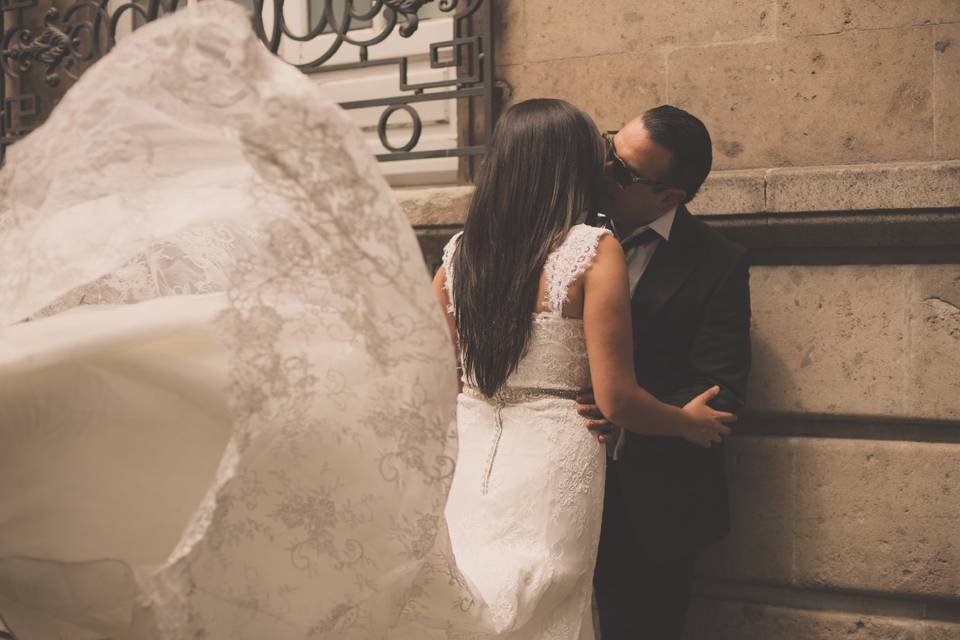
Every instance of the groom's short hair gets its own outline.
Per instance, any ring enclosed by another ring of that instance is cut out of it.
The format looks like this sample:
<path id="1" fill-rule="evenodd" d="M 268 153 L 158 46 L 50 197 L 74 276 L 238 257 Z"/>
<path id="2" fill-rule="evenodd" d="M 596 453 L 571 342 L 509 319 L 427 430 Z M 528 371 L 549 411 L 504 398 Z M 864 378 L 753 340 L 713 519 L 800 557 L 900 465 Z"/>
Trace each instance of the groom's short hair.
<path id="1" fill-rule="evenodd" d="M 669 175 L 660 179 L 683 190 L 687 193 L 684 203 L 689 202 L 696 194 L 709 173 L 712 165 L 712 143 L 705 125 L 697 118 L 686 111 L 670 105 L 661 105 L 643 113 L 642 121 L 650 139 L 671 152 L 672 159 Z"/>

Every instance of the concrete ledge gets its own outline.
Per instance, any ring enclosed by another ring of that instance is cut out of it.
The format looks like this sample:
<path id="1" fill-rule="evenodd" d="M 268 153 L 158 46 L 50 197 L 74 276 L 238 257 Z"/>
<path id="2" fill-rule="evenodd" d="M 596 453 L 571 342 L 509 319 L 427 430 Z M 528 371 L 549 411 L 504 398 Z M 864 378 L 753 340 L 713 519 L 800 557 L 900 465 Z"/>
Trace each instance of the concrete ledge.
<path id="1" fill-rule="evenodd" d="M 473 186 L 450 186 L 416 189 L 401 189 L 393 190 L 398 202 L 405 211 L 414 227 L 442 226 L 451 225 L 463 225 L 473 192 Z"/>
<path id="2" fill-rule="evenodd" d="M 786 212 L 838 210 L 916 209 L 957 207 L 960 203 L 960 161 L 937 162 L 773 169 L 766 172 L 767 210 L 771 212 Z"/>
<path id="3" fill-rule="evenodd" d="M 939 209 L 960 207 L 960 161 L 824 166 L 758 170 L 719 171 L 713 172 L 689 207 L 694 213 L 706 216 L 738 215 L 751 217 L 768 216 L 776 220 L 776 214 L 804 212 L 847 212 Z M 445 186 L 425 189 L 399 189 L 394 192 L 415 226 L 452 225 L 463 224 L 473 190 L 472 186 Z"/>
<path id="4" fill-rule="evenodd" d="M 960 208 L 948 209 L 929 209 L 827 212 L 785 212 L 756 215 L 710 215 L 700 216 L 730 239 L 751 250 L 751 264 L 903 264 L 960 263 Z"/>
<path id="5" fill-rule="evenodd" d="M 691 204 L 691 210 L 700 215 L 750 214 L 758 214 L 767 212 L 765 171 L 744 170 L 746 171 L 718 171 L 711 174 Z"/>

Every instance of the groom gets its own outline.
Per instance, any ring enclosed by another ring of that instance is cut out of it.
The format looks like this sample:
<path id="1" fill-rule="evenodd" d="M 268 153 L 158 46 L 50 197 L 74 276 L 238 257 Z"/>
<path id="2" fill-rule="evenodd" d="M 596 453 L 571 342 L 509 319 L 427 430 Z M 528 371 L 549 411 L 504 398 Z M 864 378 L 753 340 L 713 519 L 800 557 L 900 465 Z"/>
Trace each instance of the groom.
<path id="1" fill-rule="evenodd" d="M 715 384 L 721 391 L 710 403 L 715 409 L 736 412 L 742 407 L 750 361 L 750 309 L 748 271 L 743 250 L 690 214 L 686 208 L 711 170 L 712 144 L 703 122 L 683 110 L 665 105 L 650 110 L 626 124 L 620 131 L 606 134 L 608 149 L 605 167 L 607 200 L 605 211 L 626 255 L 631 293 L 636 376 L 638 383 L 663 401 L 680 407 Z M 613 458 L 608 463 L 602 530 L 595 576 L 602 640 L 673 640 L 681 637 L 697 551 L 725 536 L 729 525 L 723 446 L 704 450 L 679 438 L 648 437 L 619 430 Z M 589 395 L 578 398 L 578 411 L 589 418 L 593 431 L 612 430 Z"/>

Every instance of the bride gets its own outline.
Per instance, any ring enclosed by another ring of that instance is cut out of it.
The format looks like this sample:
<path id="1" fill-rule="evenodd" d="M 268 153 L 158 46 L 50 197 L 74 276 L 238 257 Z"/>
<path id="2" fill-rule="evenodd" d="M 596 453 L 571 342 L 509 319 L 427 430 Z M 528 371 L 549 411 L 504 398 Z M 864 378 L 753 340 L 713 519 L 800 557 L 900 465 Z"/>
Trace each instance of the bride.
<path id="1" fill-rule="evenodd" d="M 621 374 L 618 322 L 626 323 L 626 283 L 618 245 L 602 233 L 572 222 L 588 206 L 597 163 L 584 162 L 570 189 L 528 218 L 527 271 L 516 273 L 521 298 L 504 298 L 501 318 L 483 316 L 483 225 L 515 223 L 495 199 L 516 196 L 497 182 L 498 150 L 487 163 L 488 198 L 482 180 L 461 244 L 451 244 L 436 286 L 463 352 L 466 385 L 457 402 L 454 353 L 431 294 L 415 237 L 351 122 L 315 85 L 262 49 L 240 8 L 212 1 L 140 29 L 79 80 L 44 126 L 11 149 L 0 179 L 0 617 L 20 640 L 55 638 L 420 638 L 429 633 L 589 639 L 589 585 L 601 505 L 603 452 L 574 415 L 569 393 L 593 381 L 600 406 L 615 418 L 642 408 L 647 419 L 624 427 L 682 435 L 704 444 L 725 430 L 701 401 L 682 411 L 659 406 Z M 598 153 L 595 131 L 582 115 L 558 103 L 513 110 L 501 126 L 504 145 L 537 118 L 578 132 L 577 150 Z M 491 326 L 502 327 L 503 351 L 487 359 Z M 550 181 L 527 185 L 540 195 Z"/>
<path id="2" fill-rule="evenodd" d="M 608 230 L 574 223 L 596 205 L 605 150 L 597 129 L 587 115 L 564 101 L 541 99 L 519 103 L 506 112 L 498 122 L 462 232 L 449 241 L 433 285 L 463 366 L 463 390 L 458 399 L 459 456 L 445 513 L 458 568 L 473 581 L 505 637 L 544 640 L 593 638 L 591 601 L 593 572 L 603 505 L 605 451 L 594 442 L 574 408 L 577 392 L 593 385 L 599 406 L 617 425 L 646 435 L 679 436 L 706 447 L 730 431 L 719 422 L 733 417 L 712 410 L 705 403 L 716 391 L 706 392 L 682 410 L 660 402 L 635 384 L 626 267 L 622 249 Z"/>

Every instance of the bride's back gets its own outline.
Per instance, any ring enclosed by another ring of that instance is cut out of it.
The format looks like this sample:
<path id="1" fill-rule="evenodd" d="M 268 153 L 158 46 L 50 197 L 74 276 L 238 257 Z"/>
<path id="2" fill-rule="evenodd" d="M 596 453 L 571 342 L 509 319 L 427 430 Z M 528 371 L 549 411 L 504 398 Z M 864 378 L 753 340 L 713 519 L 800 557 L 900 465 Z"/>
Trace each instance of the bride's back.
<path id="1" fill-rule="evenodd" d="M 577 241 L 580 232 L 568 234 L 571 229 L 587 228 L 575 223 L 595 207 L 603 168 L 604 146 L 594 123 L 584 112 L 561 100 L 537 99 L 516 104 L 499 119 L 487 156 L 478 175 L 475 192 L 455 255 L 447 258 L 435 281 L 434 288 L 440 302 L 451 311 L 448 320 L 467 375 L 484 395 L 490 396 L 507 383 L 531 349 L 540 319 L 548 317 L 581 318 L 584 292 L 568 274 L 581 271 L 576 260 L 589 263 L 592 255 L 579 255 Z M 461 278 L 450 278 L 451 271 L 459 269 Z"/>
<path id="2" fill-rule="evenodd" d="M 451 541 L 459 567 L 479 589 L 504 637 L 528 640 L 592 640 L 591 610 L 592 576 L 602 513 L 605 453 L 577 414 L 574 399 L 591 381 L 583 319 L 585 292 L 582 275 L 589 270 L 606 230 L 574 223 L 593 207 L 603 162 L 603 146 L 590 118 L 565 101 L 532 100 L 514 106 L 500 120 L 479 178 L 463 232 L 450 240 L 433 285 L 463 364 L 463 391 L 457 399 L 458 460 L 446 510 Z"/>
<path id="3" fill-rule="evenodd" d="M 500 392 L 510 393 L 512 389 L 547 389 L 574 392 L 590 387 L 590 375 L 582 317 L 583 313 L 584 291 L 583 275 L 595 257 L 600 239 L 610 231 L 581 224 L 572 227 L 560 243 L 548 256 L 539 278 L 538 292 L 531 320 L 531 332 L 525 348 L 514 369 L 505 380 Z M 447 310 L 455 312 L 454 295 L 455 273 L 454 257 L 462 234 L 457 234 L 448 244 L 444 252 L 445 292 L 450 303 Z M 463 382 L 468 385 L 476 384 L 465 372 Z"/>
<path id="4" fill-rule="evenodd" d="M 581 276 L 589 269 L 601 240 L 608 230 L 575 224 L 548 255 L 539 278 L 538 297 L 529 318 L 530 334 L 516 365 L 493 395 L 484 395 L 469 372 L 465 372 L 457 409 L 458 459 L 446 511 L 451 540 L 458 566 L 480 591 L 504 637 L 531 640 L 585 640 L 593 637 L 591 615 L 592 574 L 602 514 L 605 453 L 578 416 L 573 398 L 591 383 L 583 319 L 571 316 L 582 315 L 584 289 Z M 447 244 L 443 259 L 444 294 L 450 301 L 448 317 L 456 315 L 456 282 L 471 265 L 455 260 L 461 238 L 460 233 Z M 569 294 L 578 295 L 579 305 Z M 465 277 L 483 276 L 469 272 Z"/>

